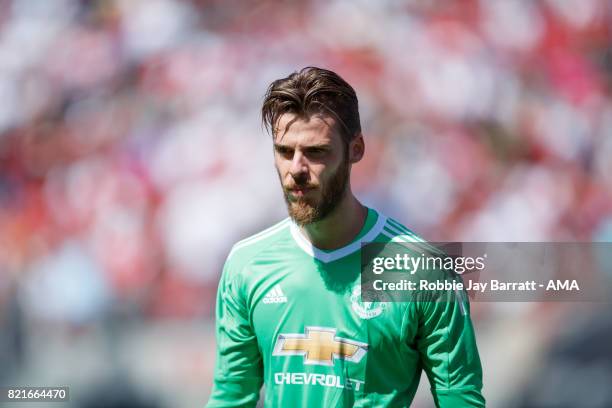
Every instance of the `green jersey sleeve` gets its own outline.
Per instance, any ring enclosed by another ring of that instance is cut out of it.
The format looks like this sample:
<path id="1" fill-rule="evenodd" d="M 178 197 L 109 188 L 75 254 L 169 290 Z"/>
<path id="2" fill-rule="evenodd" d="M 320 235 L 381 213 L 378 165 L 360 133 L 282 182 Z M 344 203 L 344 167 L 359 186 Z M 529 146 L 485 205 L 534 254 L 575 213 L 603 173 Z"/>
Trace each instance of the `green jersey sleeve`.
<path id="1" fill-rule="evenodd" d="M 249 315 L 245 297 L 241 287 L 240 271 L 233 269 L 229 258 L 225 264 L 218 290 L 216 304 L 216 333 L 217 349 L 213 388 L 207 407 L 254 407 L 258 401 L 260 389 L 263 383 L 263 368 L 262 359 L 257 341 Z"/>
<path id="2" fill-rule="evenodd" d="M 476 343 L 474 331 L 469 312 L 469 302 L 465 292 L 448 291 L 444 294 L 445 298 L 430 302 L 417 302 L 417 310 L 419 325 L 417 331 L 417 345 L 421 358 L 423 366 L 429 380 L 432 394 L 436 407 L 448 408 L 453 407 L 485 407 L 485 400 L 481 392 L 482 384 L 482 369 Z"/>

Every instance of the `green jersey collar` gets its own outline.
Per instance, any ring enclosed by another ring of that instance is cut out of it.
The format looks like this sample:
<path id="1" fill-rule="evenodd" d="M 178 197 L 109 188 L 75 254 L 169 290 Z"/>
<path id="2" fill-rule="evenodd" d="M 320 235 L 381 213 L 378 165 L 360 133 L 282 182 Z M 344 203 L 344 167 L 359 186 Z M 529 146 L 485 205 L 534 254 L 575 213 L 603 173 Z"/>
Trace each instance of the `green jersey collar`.
<path id="1" fill-rule="evenodd" d="M 381 214 L 370 208 L 368 212 L 372 211 L 378 215 L 376 222 L 367 233 L 360 232 L 357 239 L 346 246 L 330 251 L 324 251 L 314 246 L 302 233 L 299 227 L 292 221 L 290 221 L 290 229 L 292 237 L 300 248 L 309 255 L 324 263 L 328 263 L 337 260 L 353 253 L 361 248 L 361 244 L 374 241 L 379 234 L 381 233 L 386 222 L 387 218 Z M 367 221 L 365 227 L 367 229 Z"/>

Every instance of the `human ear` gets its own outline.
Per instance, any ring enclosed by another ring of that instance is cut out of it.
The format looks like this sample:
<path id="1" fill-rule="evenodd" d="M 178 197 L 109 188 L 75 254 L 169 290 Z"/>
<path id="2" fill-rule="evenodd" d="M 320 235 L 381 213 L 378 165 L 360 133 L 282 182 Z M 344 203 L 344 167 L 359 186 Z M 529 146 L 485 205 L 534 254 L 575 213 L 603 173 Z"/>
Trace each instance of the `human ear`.
<path id="1" fill-rule="evenodd" d="M 362 159 L 365 152 L 365 145 L 363 136 L 360 132 L 349 144 L 349 161 L 353 164 L 358 162 Z"/>

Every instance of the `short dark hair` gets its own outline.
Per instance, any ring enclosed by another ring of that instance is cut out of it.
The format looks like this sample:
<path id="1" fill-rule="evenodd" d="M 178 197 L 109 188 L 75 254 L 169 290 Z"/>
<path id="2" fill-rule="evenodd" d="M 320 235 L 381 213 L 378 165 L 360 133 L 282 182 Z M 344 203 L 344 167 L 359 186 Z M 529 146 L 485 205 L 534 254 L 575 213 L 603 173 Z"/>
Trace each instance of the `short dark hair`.
<path id="1" fill-rule="evenodd" d="M 361 131 L 357 97 L 353 88 L 335 72 L 325 69 L 314 67 L 305 67 L 298 72 L 294 72 L 287 77 L 273 81 L 267 89 L 262 108 L 262 121 L 265 127 L 274 134 L 275 127 L 281 115 L 287 113 L 292 113 L 303 119 L 307 119 L 314 114 L 328 114 L 335 118 L 339 125 L 339 130 L 344 142 L 348 145 Z"/>

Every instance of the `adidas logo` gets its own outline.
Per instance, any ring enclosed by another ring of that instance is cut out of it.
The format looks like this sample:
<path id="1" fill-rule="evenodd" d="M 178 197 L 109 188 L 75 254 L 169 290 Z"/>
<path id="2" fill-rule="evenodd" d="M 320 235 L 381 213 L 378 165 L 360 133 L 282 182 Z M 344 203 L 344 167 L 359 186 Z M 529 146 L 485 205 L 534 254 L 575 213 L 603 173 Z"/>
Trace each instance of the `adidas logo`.
<path id="1" fill-rule="evenodd" d="M 287 298 L 282 291 L 279 284 L 277 284 L 265 295 L 263 299 L 263 303 L 267 304 L 274 303 L 285 303 L 287 302 Z"/>

